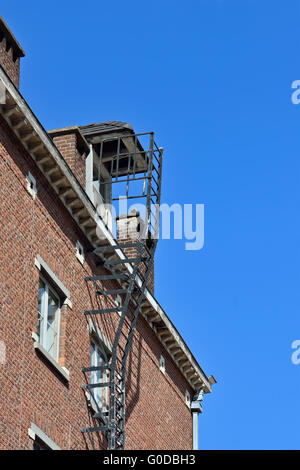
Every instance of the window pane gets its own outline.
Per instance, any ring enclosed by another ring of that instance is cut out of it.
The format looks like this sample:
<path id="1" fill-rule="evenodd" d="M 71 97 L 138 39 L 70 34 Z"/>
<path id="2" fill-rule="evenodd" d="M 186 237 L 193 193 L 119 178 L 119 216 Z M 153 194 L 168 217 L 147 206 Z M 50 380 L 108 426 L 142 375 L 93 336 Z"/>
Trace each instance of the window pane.
<path id="1" fill-rule="evenodd" d="M 45 444 L 41 441 L 37 439 L 37 440 L 34 441 L 33 446 L 33 450 L 50 450 L 50 448 Z"/>
<path id="2" fill-rule="evenodd" d="M 45 283 L 40 279 L 39 283 L 38 302 L 38 331 L 39 341 L 42 345 L 44 341 L 44 333 L 43 335 L 44 327 L 44 320 L 45 316 L 44 305 L 45 287 Z"/>
<path id="3" fill-rule="evenodd" d="M 58 335 L 58 309 L 59 307 L 58 300 L 53 294 L 49 288 L 48 297 L 48 310 L 46 332 L 46 338 L 45 347 L 48 352 L 55 358 L 57 357 Z"/>
<path id="4" fill-rule="evenodd" d="M 108 387 L 97 387 L 91 390 L 91 401 L 95 403 L 102 411 L 107 411 L 108 407 Z M 103 365 L 105 364 L 102 352 L 100 347 L 93 342 L 91 344 L 91 366 L 95 367 Z M 104 383 L 108 381 L 108 376 L 106 372 L 98 370 L 91 372 L 90 377 L 90 383 L 93 384 L 100 383 Z"/>

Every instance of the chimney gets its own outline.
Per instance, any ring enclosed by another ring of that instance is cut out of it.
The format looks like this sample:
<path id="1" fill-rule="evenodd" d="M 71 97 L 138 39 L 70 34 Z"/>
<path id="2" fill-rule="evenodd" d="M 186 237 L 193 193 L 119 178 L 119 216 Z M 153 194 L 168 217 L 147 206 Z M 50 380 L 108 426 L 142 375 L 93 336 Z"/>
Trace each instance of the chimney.
<path id="1" fill-rule="evenodd" d="M 25 54 L 22 48 L 6 24 L 4 20 L 0 16 L 0 65 L 1 65 L 16 87 L 19 88 L 20 74 L 20 59 L 25 56 Z"/>
<path id="2" fill-rule="evenodd" d="M 139 212 L 135 208 L 128 214 L 119 216 L 116 218 L 117 230 L 117 236 L 118 242 L 123 243 L 129 243 L 138 239 L 139 239 L 143 226 L 144 222 L 140 216 Z M 154 296 L 154 262 L 151 268 L 149 275 L 147 284 L 147 288 Z M 135 258 L 137 254 L 137 248 L 125 248 L 124 252 L 128 258 Z M 145 272 L 145 266 L 143 263 L 140 267 L 141 273 Z"/>
<path id="3" fill-rule="evenodd" d="M 49 135 L 71 169 L 81 186 L 85 189 L 86 183 L 86 158 L 89 152 L 89 146 L 86 140 L 77 126 L 62 128 L 48 131 Z"/>

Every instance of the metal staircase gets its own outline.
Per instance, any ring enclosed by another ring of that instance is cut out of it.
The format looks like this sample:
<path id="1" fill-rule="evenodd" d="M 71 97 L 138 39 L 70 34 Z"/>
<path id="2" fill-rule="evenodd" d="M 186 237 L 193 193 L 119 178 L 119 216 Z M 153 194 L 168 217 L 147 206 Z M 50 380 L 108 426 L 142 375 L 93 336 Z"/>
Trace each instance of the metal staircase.
<path id="1" fill-rule="evenodd" d="M 95 296 L 101 300 L 100 308 L 84 311 L 97 336 L 97 317 L 105 315 L 113 316 L 116 327 L 110 355 L 102 345 L 104 364 L 83 368 L 86 379 L 83 388 L 97 406 L 92 418 L 92 425 L 81 430 L 87 437 L 91 448 L 95 449 L 99 434 L 107 438 L 107 448 L 112 449 L 125 449 L 126 381 L 127 359 L 132 344 L 134 331 L 152 266 L 158 239 L 163 150 L 156 145 L 153 132 L 148 134 L 134 134 L 105 139 L 101 142 L 99 156 L 99 184 L 106 184 L 111 188 L 114 183 L 120 183 L 124 189 L 125 182 L 127 199 L 144 199 L 145 214 L 140 215 L 139 230 L 134 237 L 116 238 L 113 246 L 103 239 L 103 245 L 93 250 L 103 273 L 99 275 L 86 277 L 86 281 L 93 284 Z M 99 404 L 95 396 L 98 390 L 107 391 L 108 402 L 106 410 Z M 148 138 L 148 149 L 141 145 L 140 137 Z M 91 383 L 90 377 L 94 372 L 98 378 L 97 383 Z M 110 158 L 106 158 L 108 148 L 114 150 Z M 130 191 L 130 184 L 134 183 L 134 193 Z M 103 180 L 103 165 L 107 179 Z M 112 201 L 119 199 L 112 197 Z"/>

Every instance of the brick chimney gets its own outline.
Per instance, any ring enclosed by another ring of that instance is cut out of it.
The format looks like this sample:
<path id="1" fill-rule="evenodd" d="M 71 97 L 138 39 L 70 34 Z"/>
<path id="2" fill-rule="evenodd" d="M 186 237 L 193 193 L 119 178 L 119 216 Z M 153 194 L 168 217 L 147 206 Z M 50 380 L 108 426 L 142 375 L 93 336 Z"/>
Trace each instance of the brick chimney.
<path id="1" fill-rule="evenodd" d="M 54 143 L 60 152 L 83 188 L 86 186 L 86 158 L 89 152 L 89 146 L 86 140 L 77 126 L 72 126 L 74 127 L 62 128 L 48 131 L 48 133 L 52 138 Z"/>
<path id="2" fill-rule="evenodd" d="M 134 209 L 128 214 L 119 216 L 116 218 L 117 230 L 117 238 L 120 243 L 129 243 L 139 238 L 142 231 L 144 222 L 141 218 L 139 212 Z M 147 287 L 150 292 L 154 295 L 154 264 L 153 264 L 148 278 Z M 124 250 L 125 254 L 130 258 L 135 258 L 137 254 L 137 248 L 128 248 Z M 145 265 L 143 263 L 140 268 L 142 273 L 143 273 L 145 269 Z"/>
<path id="3" fill-rule="evenodd" d="M 22 48 L 6 24 L 4 20 L 0 16 L 0 64 L 13 82 L 17 88 L 19 88 L 20 76 L 20 59 L 25 56 L 25 54 Z"/>

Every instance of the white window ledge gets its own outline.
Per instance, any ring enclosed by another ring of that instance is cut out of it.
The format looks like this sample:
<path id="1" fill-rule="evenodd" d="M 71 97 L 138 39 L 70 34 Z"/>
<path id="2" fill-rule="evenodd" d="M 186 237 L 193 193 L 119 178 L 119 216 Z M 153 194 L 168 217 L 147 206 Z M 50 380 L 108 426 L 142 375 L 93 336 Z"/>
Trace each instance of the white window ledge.
<path id="1" fill-rule="evenodd" d="M 35 350 L 39 351 L 56 370 L 65 380 L 69 382 L 70 380 L 70 375 L 68 369 L 65 368 L 60 366 L 56 360 L 50 355 L 38 341 L 34 341 L 34 346 Z M 35 335 L 34 332 L 33 335 Z M 36 339 L 35 336 L 34 339 Z"/>
<path id="2" fill-rule="evenodd" d="M 112 345 L 111 343 L 106 336 L 102 332 L 95 323 L 93 323 L 90 317 L 87 326 L 87 328 L 90 334 L 95 334 L 97 338 L 101 340 L 107 350 L 111 355 L 112 352 Z"/>
<path id="3" fill-rule="evenodd" d="M 96 404 L 92 398 L 89 390 L 87 390 L 86 389 L 85 394 L 87 401 L 88 406 L 96 413 L 98 413 L 97 405 Z"/>
<path id="4" fill-rule="evenodd" d="M 87 400 L 87 404 L 90 409 L 96 414 L 99 413 L 99 410 L 95 402 L 91 396 L 91 395 L 89 390 L 85 390 L 85 395 Z M 106 411 L 102 411 L 103 415 L 108 415 L 108 410 Z"/>
<path id="5" fill-rule="evenodd" d="M 36 437 L 42 441 L 49 449 L 54 450 L 61 450 L 61 448 L 44 433 L 36 424 L 32 423 L 31 422 L 31 426 L 28 430 L 28 434 L 31 439 L 36 440 Z"/>
<path id="6" fill-rule="evenodd" d="M 69 298 L 66 298 L 63 303 L 63 305 L 67 305 L 71 310 L 72 308 L 72 303 Z"/>

